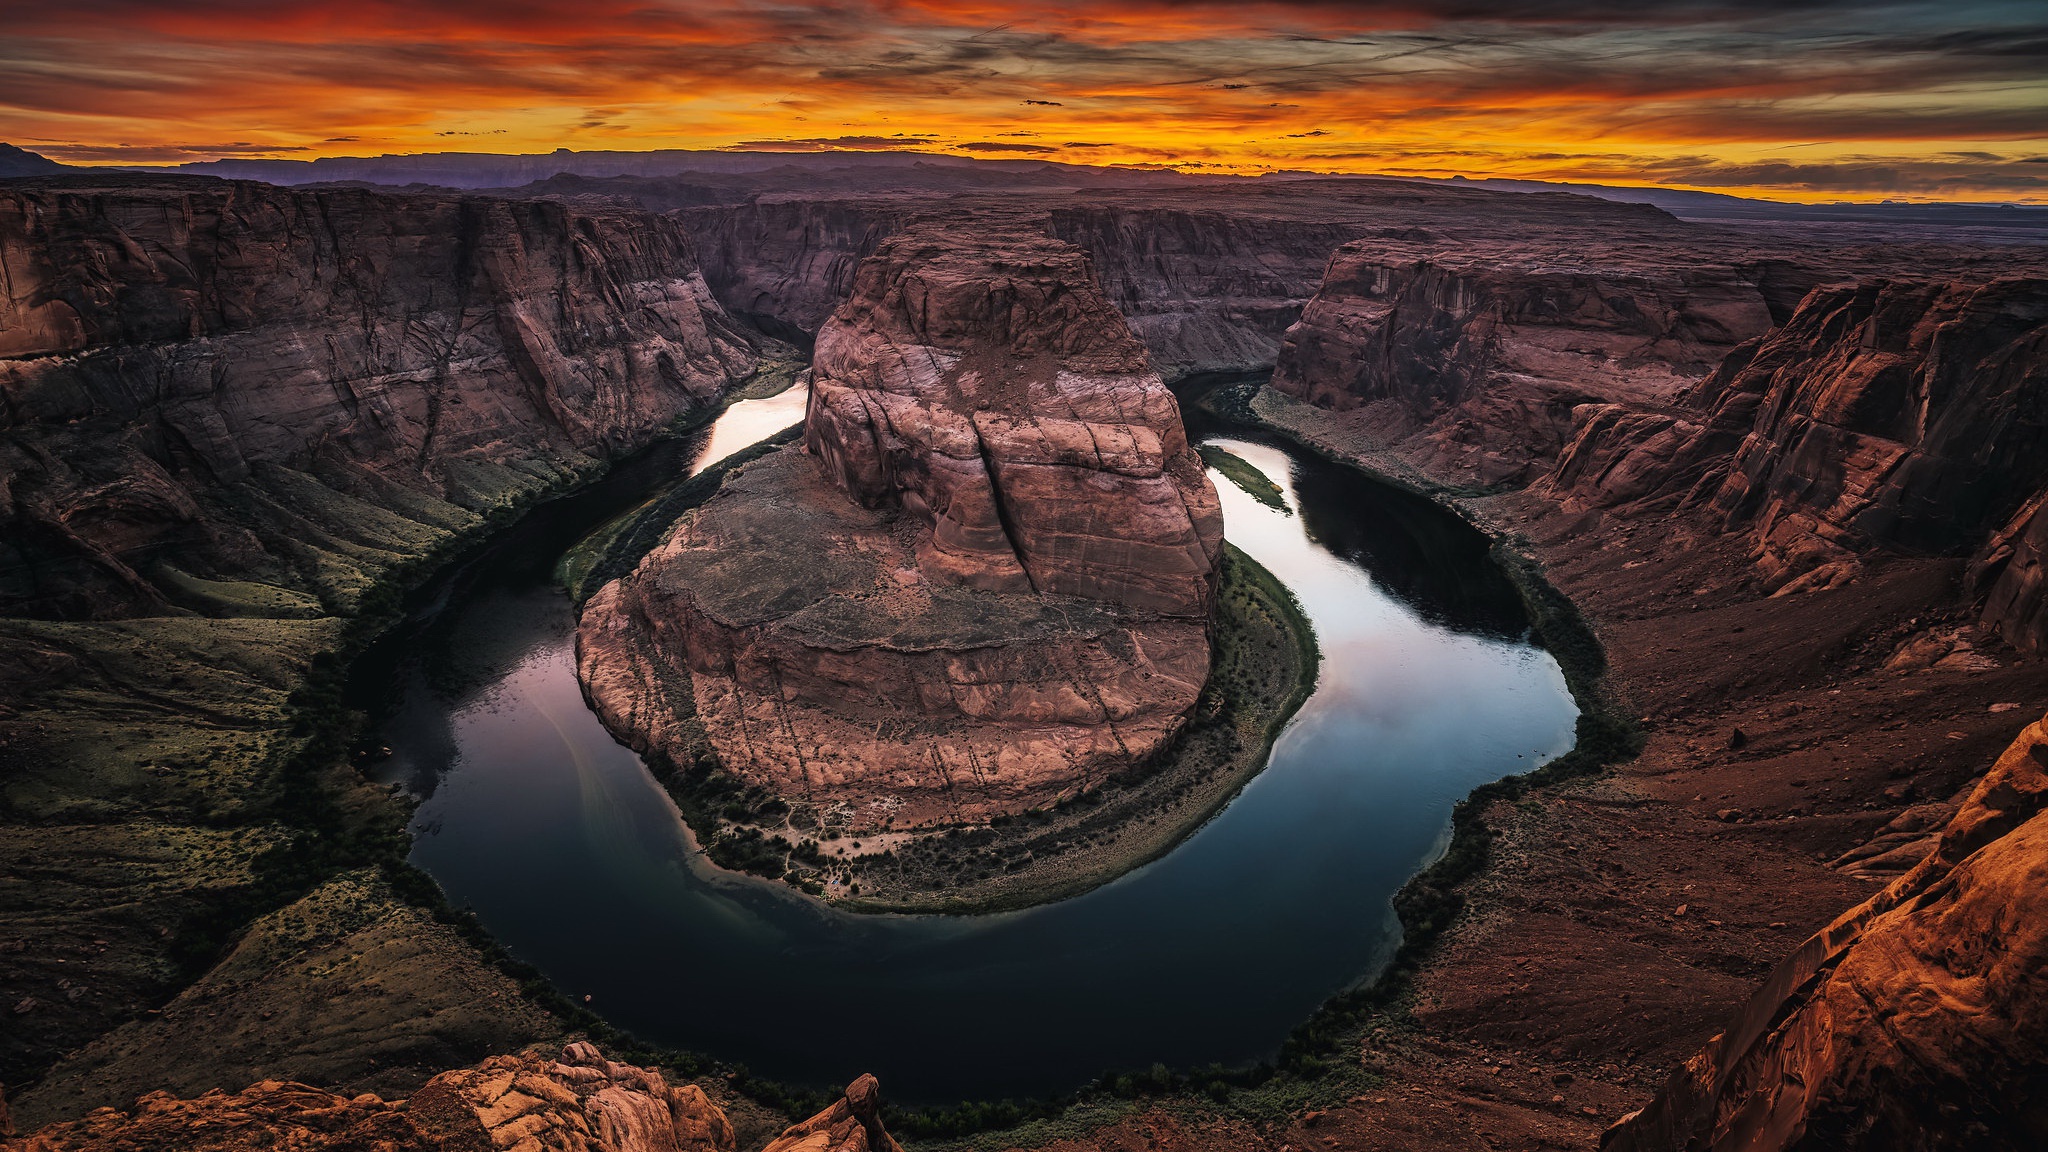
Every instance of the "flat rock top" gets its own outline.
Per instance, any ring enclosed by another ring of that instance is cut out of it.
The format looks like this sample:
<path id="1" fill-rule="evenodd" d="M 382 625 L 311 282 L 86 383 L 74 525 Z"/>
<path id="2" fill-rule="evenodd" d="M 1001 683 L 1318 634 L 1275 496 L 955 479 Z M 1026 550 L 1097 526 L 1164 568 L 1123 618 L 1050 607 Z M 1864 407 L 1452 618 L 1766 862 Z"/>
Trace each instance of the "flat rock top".
<path id="1" fill-rule="evenodd" d="M 718 495 L 679 524 L 656 564 L 642 569 L 667 588 L 692 595 L 701 611 L 721 625 L 743 627 L 772 623 L 800 634 L 809 646 L 849 650 L 870 646 L 913 651 L 974 648 L 1055 637 L 1097 635 L 1127 620 L 1127 615 L 1109 604 L 1070 597 L 1008 594 L 928 582 L 919 570 L 914 546 L 923 526 L 911 517 L 864 510 L 833 485 L 818 460 L 792 447 L 751 463 L 728 478 Z"/>
<path id="2" fill-rule="evenodd" d="M 1086 254 L 1078 247 L 1025 228 L 927 226 L 892 235 L 859 269 L 847 302 L 837 311 L 832 325 L 842 331 L 874 332 L 901 348 L 921 347 L 969 358 L 996 357 L 973 392 L 956 398 L 964 409 L 1021 413 L 1035 411 L 1034 404 L 1072 402 L 1053 381 L 1054 372 L 1119 375 L 1149 372 L 1146 349 L 1098 288 Z M 855 365 L 836 364 L 844 372 Z"/>

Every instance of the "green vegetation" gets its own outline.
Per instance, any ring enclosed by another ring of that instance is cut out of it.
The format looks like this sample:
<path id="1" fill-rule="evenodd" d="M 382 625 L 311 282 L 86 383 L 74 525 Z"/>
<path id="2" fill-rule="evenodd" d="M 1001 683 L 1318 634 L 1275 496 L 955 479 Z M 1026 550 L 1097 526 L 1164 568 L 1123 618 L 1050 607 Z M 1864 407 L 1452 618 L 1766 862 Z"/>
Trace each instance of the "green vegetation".
<path id="1" fill-rule="evenodd" d="M 1197 449 L 1204 463 L 1222 474 L 1234 484 L 1259 502 L 1284 513 L 1292 515 L 1292 510 L 1287 504 L 1283 490 L 1257 468 L 1241 458 L 1217 446 L 1205 444 Z"/>

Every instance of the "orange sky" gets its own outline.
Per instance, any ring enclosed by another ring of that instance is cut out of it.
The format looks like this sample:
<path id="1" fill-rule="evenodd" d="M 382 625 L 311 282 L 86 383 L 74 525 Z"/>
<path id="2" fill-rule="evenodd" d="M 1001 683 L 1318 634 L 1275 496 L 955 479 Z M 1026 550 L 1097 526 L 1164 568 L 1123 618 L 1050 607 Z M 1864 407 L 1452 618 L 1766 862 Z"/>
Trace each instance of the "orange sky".
<path id="1" fill-rule="evenodd" d="M 2048 5 L 1994 0 L 1884 5 L 1804 0 L 1524 0 L 1251 2 L 850 0 L 809 4 L 755 0 L 376 0 L 0 1 L 0 139 L 73 163 L 161 163 L 229 156 L 309 157 L 397 152 L 734 147 L 909 147 L 957 154 L 1176 165 L 1236 173 L 1286 168 L 1421 175 L 1489 175 L 1696 187 L 1797 199 L 1980 199 L 2048 202 Z"/>

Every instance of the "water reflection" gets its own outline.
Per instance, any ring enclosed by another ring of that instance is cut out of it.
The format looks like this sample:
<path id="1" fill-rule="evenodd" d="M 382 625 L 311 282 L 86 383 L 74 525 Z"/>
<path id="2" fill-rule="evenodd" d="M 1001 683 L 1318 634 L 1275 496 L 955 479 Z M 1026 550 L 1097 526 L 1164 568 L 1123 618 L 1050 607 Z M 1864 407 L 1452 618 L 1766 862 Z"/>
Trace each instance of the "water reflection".
<path id="1" fill-rule="evenodd" d="M 1282 486 L 1294 517 L 1264 507 L 1218 476 L 1229 538 L 1287 582 L 1314 623 L 1325 654 L 1320 686 L 1276 746 L 1272 764 L 1220 815 L 1168 856 L 1086 896 L 1022 913 L 970 918 L 849 916 L 823 908 L 780 887 L 710 869 L 638 758 L 612 740 L 585 706 L 573 670 L 573 612 L 546 573 L 575 535 L 634 503 L 630 491 L 521 525 L 507 535 L 505 562 L 481 564 L 404 642 L 384 672 L 390 772 L 427 795 L 416 816 L 414 858 L 513 951 L 620 1025 L 652 1039 L 714 1053 L 779 1078 L 828 1086 L 874 1070 L 899 1100 L 1063 1092 L 1109 1067 L 1244 1061 L 1265 1055 L 1323 999 L 1376 969 L 1398 941 L 1389 898 L 1438 848 L 1453 802 L 1480 782 L 1529 767 L 1569 746 L 1574 710 L 1553 660 L 1522 641 L 1519 608 L 1468 526 L 1276 446 L 1212 430 L 1210 436 Z M 736 406 L 690 457 L 690 468 L 793 419 L 752 410 L 742 432 Z"/>

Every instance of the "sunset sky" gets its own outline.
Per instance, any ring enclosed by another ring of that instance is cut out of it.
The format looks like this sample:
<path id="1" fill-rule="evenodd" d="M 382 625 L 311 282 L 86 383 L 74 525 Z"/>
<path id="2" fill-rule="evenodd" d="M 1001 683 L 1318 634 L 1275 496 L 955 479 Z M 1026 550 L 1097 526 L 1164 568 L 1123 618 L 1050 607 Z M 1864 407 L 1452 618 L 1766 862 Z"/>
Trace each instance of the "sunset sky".
<path id="1" fill-rule="evenodd" d="M 163 163 L 231 156 L 298 158 L 395 152 L 754 147 L 885 148 L 1252 173 L 1274 169 L 1566 179 L 1715 189 L 1793 199 L 1964 199 L 2048 202 L 2048 4 L 2041 0 L 1879 4 L 1799 0 L 1449 0 L 1163 3 L 1158 0 L 775 3 L 752 0 L 352 0 L 348 3 L 283 0 L 0 0 L 0 139 L 70 163 Z"/>

